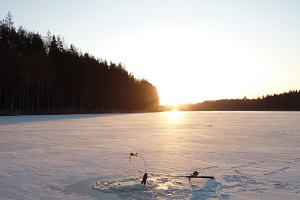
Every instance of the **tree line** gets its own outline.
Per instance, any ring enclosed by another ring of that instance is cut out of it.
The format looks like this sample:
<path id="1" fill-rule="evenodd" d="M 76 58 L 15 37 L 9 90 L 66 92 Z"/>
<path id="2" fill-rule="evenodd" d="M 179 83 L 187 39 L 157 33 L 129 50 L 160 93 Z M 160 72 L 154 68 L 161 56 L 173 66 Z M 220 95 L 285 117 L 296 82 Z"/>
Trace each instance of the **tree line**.
<path id="1" fill-rule="evenodd" d="M 300 90 L 291 90 L 291 91 L 278 94 L 268 95 L 256 98 L 257 99 L 248 99 L 245 97 L 242 99 L 226 99 L 206 101 L 200 103 L 190 104 L 179 105 L 177 109 L 179 110 L 202 111 L 300 111 Z M 171 107 L 167 107 L 164 109 L 172 109 Z"/>
<path id="2" fill-rule="evenodd" d="M 133 74 L 128 72 L 122 64 L 110 62 L 97 58 L 87 53 L 81 53 L 73 44 L 68 47 L 65 46 L 60 36 L 51 35 L 49 31 L 46 36 L 27 30 L 22 27 L 16 29 L 12 20 L 12 16 L 9 12 L 5 19 L 0 22 L 0 113 L 30 114 L 47 113 L 89 113 L 122 112 L 157 111 L 159 104 L 159 99 L 156 87 L 144 79 L 136 79 Z"/>

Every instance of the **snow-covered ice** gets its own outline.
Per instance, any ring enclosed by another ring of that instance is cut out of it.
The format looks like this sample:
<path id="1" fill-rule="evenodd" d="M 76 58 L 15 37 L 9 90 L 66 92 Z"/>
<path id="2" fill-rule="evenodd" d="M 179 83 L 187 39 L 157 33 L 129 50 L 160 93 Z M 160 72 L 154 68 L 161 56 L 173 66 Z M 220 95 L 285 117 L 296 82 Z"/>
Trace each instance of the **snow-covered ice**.
<path id="1" fill-rule="evenodd" d="M 300 198 L 300 112 L 163 112 L 159 113 L 127 114 L 81 115 L 0 116 L 0 199 L 161 199 L 194 199 L 260 199 L 275 200 L 288 199 L 292 200 Z M 145 159 L 147 166 L 148 178 L 146 186 L 140 184 L 144 169 L 144 162 L 138 157 L 132 157 L 132 162 L 128 160 L 130 152 L 137 153 Z M 189 175 L 196 170 L 202 175 L 213 175 L 216 179 L 187 179 L 179 176 L 184 175 Z"/>

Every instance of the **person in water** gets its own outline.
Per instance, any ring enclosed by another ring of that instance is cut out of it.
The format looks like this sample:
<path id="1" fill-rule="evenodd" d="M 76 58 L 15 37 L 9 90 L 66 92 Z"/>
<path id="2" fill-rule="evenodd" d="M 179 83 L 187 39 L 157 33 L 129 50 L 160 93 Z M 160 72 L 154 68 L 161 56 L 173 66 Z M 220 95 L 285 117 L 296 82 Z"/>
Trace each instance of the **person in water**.
<path id="1" fill-rule="evenodd" d="M 197 177 L 199 173 L 196 171 L 194 171 L 191 175 L 191 177 Z"/>
<path id="2" fill-rule="evenodd" d="M 145 173 L 143 177 L 143 181 L 142 179 L 141 183 L 142 184 L 146 185 L 147 175 L 147 173 Z"/>

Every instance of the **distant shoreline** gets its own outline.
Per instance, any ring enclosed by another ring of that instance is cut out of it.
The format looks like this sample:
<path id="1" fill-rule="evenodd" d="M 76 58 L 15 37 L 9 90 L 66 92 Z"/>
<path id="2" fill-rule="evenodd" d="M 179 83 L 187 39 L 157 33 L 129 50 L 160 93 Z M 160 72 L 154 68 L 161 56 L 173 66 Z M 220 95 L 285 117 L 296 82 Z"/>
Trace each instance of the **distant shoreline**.
<path id="1" fill-rule="evenodd" d="M 173 111 L 175 110 L 159 110 L 160 111 L 142 112 L 104 112 L 106 113 L 100 112 L 27 112 L 23 113 L 5 112 L 0 112 L 0 116 L 16 116 L 35 115 L 72 115 L 99 114 L 99 115 L 104 114 L 134 114 L 149 113 L 153 113 L 166 112 Z M 175 111 L 182 112 L 300 112 L 300 110 L 176 110 Z"/>

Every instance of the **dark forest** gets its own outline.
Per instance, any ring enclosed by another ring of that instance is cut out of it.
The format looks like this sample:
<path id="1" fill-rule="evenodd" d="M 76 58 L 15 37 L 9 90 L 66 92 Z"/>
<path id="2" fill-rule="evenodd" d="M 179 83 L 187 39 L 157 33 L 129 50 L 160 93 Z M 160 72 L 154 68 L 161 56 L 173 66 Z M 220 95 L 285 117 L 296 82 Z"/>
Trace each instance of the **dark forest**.
<path id="1" fill-rule="evenodd" d="M 248 99 L 245 97 L 242 99 L 227 99 L 215 100 L 205 101 L 200 103 L 190 104 L 183 104 L 176 107 L 177 110 L 188 111 L 300 111 L 300 90 L 291 90 L 291 91 L 278 94 L 269 95 L 260 97 L 255 99 Z M 171 106 L 164 106 L 163 110 L 170 110 L 175 109 Z"/>
<path id="2" fill-rule="evenodd" d="M 79 113 L 134 112 L 158 111 L 159 99 L 156 87 L 144 79 L 136 79 L 133 74 L 128 72 L 123 65 L 96 58 L 88 53 L 81 53 L 73 44 L 65 48 L 61 36 L 51 35 L 49 31 L 45 37 L 35 32 L 28 31 L 22 27 L 16 29 L 12 20 L 12 16 L 9 12 L 7 17 L 0 22 L 0 114 L 36 114 Z"/>
<path id="3" fill-rule="evenodd" d="M 295 90 L 293 91 L 287 92 L 280 94 L 269 95 L 257 98 L 258 99 L 249 99 L 245 98 L 241 99 L 228 99 L 213 101 L 207 101 L 193 105 L 192 108 L 194 110 L 205 110 L 209 111 L 213 110 L 226 111 L 300 111 L 300 91 Z"/>

